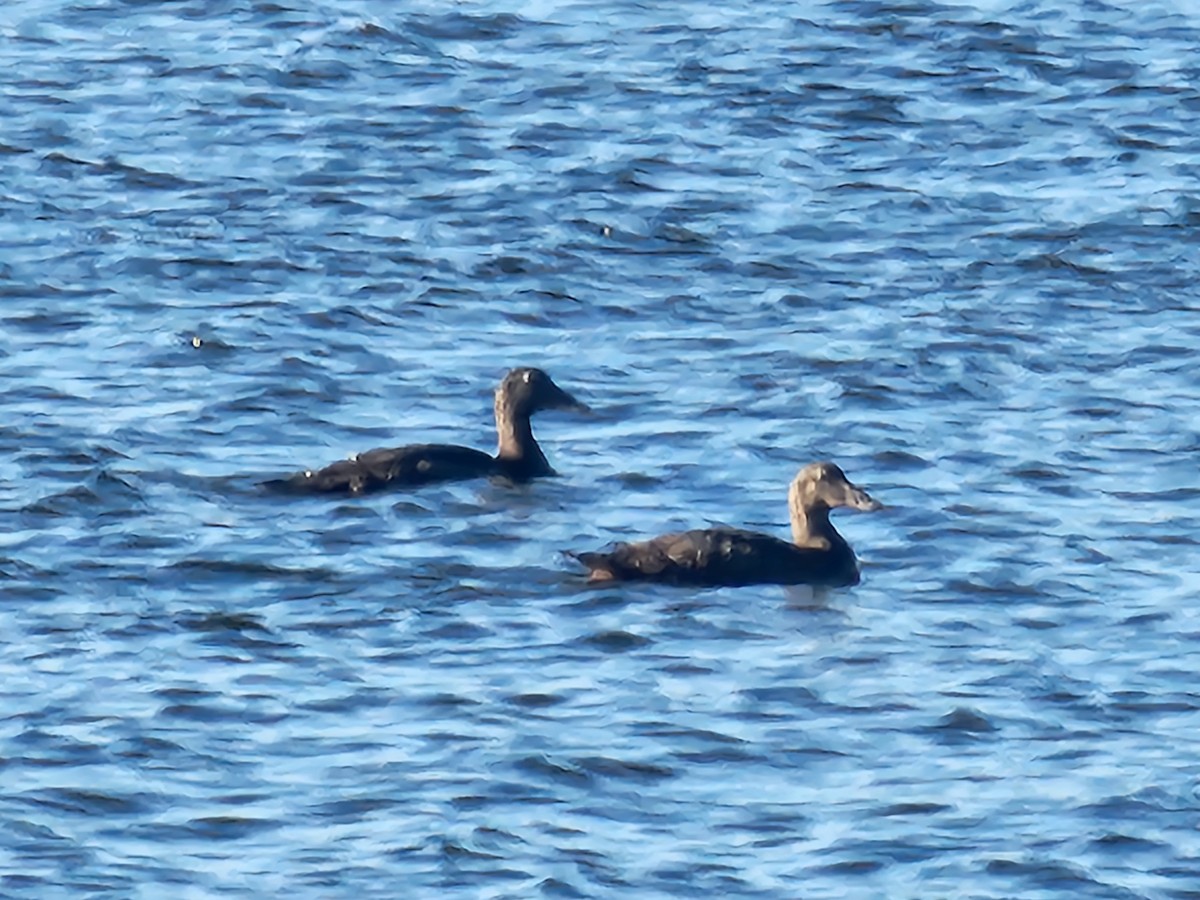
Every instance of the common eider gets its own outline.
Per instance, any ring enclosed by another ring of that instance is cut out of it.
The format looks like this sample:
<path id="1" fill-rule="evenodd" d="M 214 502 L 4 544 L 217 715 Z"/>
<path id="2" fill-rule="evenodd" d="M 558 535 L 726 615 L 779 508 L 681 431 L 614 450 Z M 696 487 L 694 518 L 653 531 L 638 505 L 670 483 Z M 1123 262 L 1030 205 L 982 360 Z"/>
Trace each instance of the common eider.
<path id="1" fill-rule="evenodd" d="M 464 446 L 436 444 L 420 444 L 369 450 L 349 459 L 335 462 L 320 469 L 302 472 L 288 478 L 264 482 L 265 487 L 289 492 L 314 493 L 362 494 L 402 486 L 415 486 L 433 482 L 499 476 L 518 482 L 555 474 L 532 433 L 530 417 L 539 411 L 553 409 L 588 410 L 587 406 L 562 389 L 542 370 L 535 368 L 515 368 L 507 373 L 495 391 L 494 405 L 498 444 L 495 456 Z"/>
<path id="2" fill-rule="evenodd" d="M 645 580 L 691 585 L 735 586 L 757 584 L 799 584 L 842 586 L 857 584 L 860 577 L 855 554 L 828 518 L 831 508 L 844 507 L 870 511 L 882 507 L 863 490 L 850 482 L 840 468 L 831 462 L 816 462 L 801 469 L 788 488 L 792 535 L 791 542 L 758 532 L 722 527 L 667 534 L 637 543 L 620 543 L 605 551 L 568 553 L 588 568 L 590 582 Z"/>

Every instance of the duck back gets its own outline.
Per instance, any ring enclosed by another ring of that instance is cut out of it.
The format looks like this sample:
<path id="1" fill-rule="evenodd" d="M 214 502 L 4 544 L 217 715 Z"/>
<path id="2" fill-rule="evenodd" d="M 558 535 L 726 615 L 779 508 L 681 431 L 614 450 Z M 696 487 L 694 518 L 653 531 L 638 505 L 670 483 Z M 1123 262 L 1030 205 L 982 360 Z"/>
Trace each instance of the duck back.
<path id="1" fill-rule="evenodd" d="M 415 486 L 434 482 L 490 476 L 499 472 L 497 461 L 487 453 L 471 448 L 453 445 L 421 444 L 392 448 L 379 448 L 364 452 L 351 459 L 337 461 L 318 470 L 299 473 L 289 478 L 265 482 L 266 487 L 292 493 L 323 493 L 364 494 L 399 486 Z"/>
<path id="2" fill-rule="evenodd" d="M 844 543 L 827 548 L 802 547 L 758 532 L 726 528 L 715 528 L 667 534 L 643 542 L 618 544 L 611 551 L 574 554 L 590 571 L 591 581 L 626 580 L 651 580 L 680 584 L 735 586 L 766 583 L 846 586 L 858 583 L 859 575 L 854 555 Z"/>

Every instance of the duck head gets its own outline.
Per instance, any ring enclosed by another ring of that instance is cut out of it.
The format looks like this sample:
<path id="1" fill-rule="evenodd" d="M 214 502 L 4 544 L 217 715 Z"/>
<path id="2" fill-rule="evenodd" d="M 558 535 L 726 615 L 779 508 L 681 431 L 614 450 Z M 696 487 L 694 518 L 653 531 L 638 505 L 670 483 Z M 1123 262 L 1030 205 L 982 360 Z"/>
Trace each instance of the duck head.
<path id="1" fill-rule="evenodd" d="M 589 408 L 555 383 L 543 370 L 530 367 L 514 368 L 507 373 L 496 391 L 497 406 L 504 405 L 516 415 L 527 416 L 543 410 L 554 409 L 564 409 L 587 412 Z"/>
<path id="2" fill-rule="evenodd" d="M 864 511 L 874 511 L 882 508 L 882 504 L 871 498 L 867 492 L 850 482 L 840 467 L 831 462 L 818 462 L 809 465 L 800 470 L 793 482 L 791 492 L 805 509 L 831 509 L 839 507 L 847 507 Z"/>

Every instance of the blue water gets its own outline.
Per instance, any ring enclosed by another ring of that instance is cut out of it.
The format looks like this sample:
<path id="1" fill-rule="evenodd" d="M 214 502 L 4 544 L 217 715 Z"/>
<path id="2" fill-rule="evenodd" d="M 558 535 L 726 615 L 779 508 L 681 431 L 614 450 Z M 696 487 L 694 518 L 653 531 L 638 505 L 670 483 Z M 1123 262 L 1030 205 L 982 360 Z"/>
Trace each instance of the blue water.
<path id="1" fill-rule="evenodd" d="M 175 2 L 10 0 L 0 11 L 0 758 L 0 896 L 18 898 L 327 897 L 1200 898 L 1200 579 L 1196 578 L 1200 438 L 1200 12 L 1192 3 L 579 3 Z M 589 589 L 560 552 L 716 521 L 786 534 L 785 485 L 802 463 L 833 458 L 888 509 L 836 518 L 863 561 L 862 585 L 828 593 L 623 586 Z M 491 388 L 516 364 L 542 365 L 596 415 L 544 414 L 534 427 L 562 477 L 517 488 L 478 481 L 360 499 L 278 499 L 254 483 L 380 445 L 445 440 L 491 449 Z"/>

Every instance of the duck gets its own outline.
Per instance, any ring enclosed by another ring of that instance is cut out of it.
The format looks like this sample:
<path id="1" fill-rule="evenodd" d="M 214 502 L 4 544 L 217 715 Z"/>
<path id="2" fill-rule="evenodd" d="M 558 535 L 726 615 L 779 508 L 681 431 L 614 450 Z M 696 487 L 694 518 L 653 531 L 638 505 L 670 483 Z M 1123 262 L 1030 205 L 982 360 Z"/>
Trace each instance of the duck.
<path id="1" fill-rule="evenodd" d="M 286 478 L 263 482 L 264 487 L 285 492 L 360 495 L 403 486 L 416 486 L 436 482 L 499 476 L 517 482 L 554 475 L 554 470 L 533 435 L 530 420 L 532 415 L 543 410 L 560 409 L 588 412 L 590 408 L 555 383 L 545 371 L 532 367 L 517 367 L 506 373 L 496 390 L 494 406 L 498 445 L 495 456 L 470 447 L 445 444 L 415 444 L 392 448 L 373 449 L 315 470 L 307 470 Z"/>
<path id="2" fill-rule="evenodd" d="M 840 467 L 827 461 L 813 463 L 801 468 L 790 485 L 788 495 L 792 534 L 791 542 L 767 534 L 729 527 L 717 527 L 666 534 L 636 543 L 619 543 L 599 552 L 567 552 L 588 569 L 588 582 L 647 581 L 699 586 L 741 586 L 759 584 L 850 586 L 860 582 L 858 563 L 849 544 L 834 527 L 829 517 L 831 509 L 842 507 L 871 511 L 883 508 L 866 491 L 850 482 Z"/>

